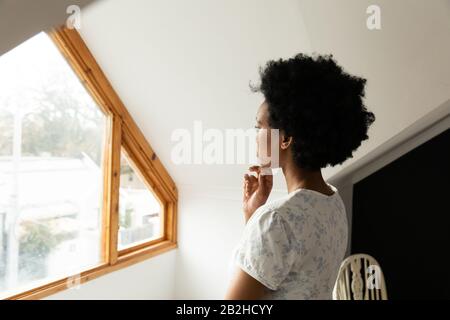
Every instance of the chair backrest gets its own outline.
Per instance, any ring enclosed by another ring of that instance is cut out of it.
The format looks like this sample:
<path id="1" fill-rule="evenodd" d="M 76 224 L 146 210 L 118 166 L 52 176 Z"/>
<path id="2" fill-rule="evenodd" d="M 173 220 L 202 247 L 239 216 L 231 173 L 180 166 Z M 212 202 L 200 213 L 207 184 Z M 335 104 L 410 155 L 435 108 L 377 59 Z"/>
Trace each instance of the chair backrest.
<path id="1" fill-rule="evenodd" d="M 346 258 L 341 264 L 333 291 L 333 300 L 387 300 L 387 295 L 385 281 L 381 268 L 377 261 L 372 256 L 365 254 L 355 254 Z"/>

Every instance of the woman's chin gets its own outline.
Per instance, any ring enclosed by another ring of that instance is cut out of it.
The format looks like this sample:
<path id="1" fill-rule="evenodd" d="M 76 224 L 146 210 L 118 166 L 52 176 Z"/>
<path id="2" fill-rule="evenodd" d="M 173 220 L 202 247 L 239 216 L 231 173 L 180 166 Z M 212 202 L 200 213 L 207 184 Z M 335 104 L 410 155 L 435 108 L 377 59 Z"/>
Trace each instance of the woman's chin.
<path id="1" fill-rule="evenodd" d="M 265 162 L 261 161 L 261 159 L 258 159 L 258 165 L 262 168 L 270 168 L 271 166 L 271 162 L 270 160 Z"/>

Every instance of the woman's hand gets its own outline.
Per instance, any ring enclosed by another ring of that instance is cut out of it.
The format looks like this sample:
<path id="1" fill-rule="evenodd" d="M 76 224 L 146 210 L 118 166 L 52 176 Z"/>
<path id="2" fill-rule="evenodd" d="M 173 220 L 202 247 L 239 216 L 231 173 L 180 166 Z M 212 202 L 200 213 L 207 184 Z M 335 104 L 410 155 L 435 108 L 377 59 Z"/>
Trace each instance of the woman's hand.
<path id="1" fill-rule="evenodd" d="M 246 174 L 244 175 L 243 196 L 243 207 L 245 222 L 247 222 L 255 211 L 261 206 L 266 203 L 272 189 L 273 183 L 273 176 L 272 171 L 270 167 L 252 166 L 249 169 L 249 170 L 256 173 L 256 177 L 252 175 Z"/>

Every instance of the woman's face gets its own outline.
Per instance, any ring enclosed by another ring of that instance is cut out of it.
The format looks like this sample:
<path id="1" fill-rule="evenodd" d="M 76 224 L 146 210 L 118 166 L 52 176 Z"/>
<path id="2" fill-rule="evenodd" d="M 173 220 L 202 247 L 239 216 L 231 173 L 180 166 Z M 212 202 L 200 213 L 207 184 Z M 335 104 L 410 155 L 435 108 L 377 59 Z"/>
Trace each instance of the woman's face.
<path id="1" fill-rule="evenodd" d="M 274 147 L 274 157 L 278 157 L 278 159 L 272 159 L 272 138 L 277 138 L 278 129 L 272 129 L 269 125 L 269 116 L 268 105 L 265 100 L 260 106 L 257 113 L 256 118 L 256 123 L 255 127 L 257 130 L 256 136 L 257 154 L 257 158 L 260 165 L 274 168 L 279 167 L 280 144 L 281 134 L 278 134 L 278 145 Z"/>

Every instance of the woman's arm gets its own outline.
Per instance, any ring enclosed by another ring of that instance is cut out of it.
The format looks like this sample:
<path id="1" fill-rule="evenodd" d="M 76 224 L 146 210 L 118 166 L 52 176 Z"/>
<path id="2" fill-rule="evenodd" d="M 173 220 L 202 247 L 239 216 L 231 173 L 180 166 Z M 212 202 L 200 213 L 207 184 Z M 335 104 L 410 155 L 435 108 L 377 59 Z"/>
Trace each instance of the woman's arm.
<path id="1" fill-rule="evenodd" d="M 266 168 L 264 173 L 268 172 L 270 174 L 262 174 L 261 167 L 257 166 L 249 167 L 250 171 L 256 172 L 257 176 L 255 177 L 251 175 L 245 174 L 243 186 L 243 204 L 245 224 L 248 221 L 255 211 L 258 208 L 266 202 L 272 189 L 273 181 L 272 172 L 270 168 Z M 231 282 L 225 297 L 225 299 L 248 300 L 250 299 L 255 300 L 262 298 L 268 289 L 261 283 L 240 268 L 237 269 L 234 279 Z"/>
<path id="2" fill-rule="evenodd" d="M 224 299 L 227 300 L 257 300 L 262 299 L 267 292 L 268 289 L 264 285 L 241 269 L 242 268 L 237 268 L 236 274 L 231 283 Z"/>

